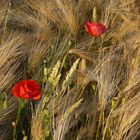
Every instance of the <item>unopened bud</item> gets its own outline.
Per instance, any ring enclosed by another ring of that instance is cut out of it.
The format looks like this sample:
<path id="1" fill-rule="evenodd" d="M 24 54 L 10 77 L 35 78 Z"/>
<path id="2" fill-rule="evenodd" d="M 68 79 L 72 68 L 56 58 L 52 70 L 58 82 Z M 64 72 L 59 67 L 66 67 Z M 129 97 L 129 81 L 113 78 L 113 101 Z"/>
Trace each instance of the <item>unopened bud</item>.
<path id="1" fill-rule="evenodd" d="M 16 125 L 16 124 L 13 120 L 12 125 L 14 128 Z"/>
<path id="2" fill-rule="evenodd" d="M 93 22 L 96 22 L 97 20 L 97 14 L 96 7 L 94 7 L 93 10 L 92 18 Z"/>
<path id="3" fill-rule="evenodd" d="M 24 136 L 23 140 L 27 140 L 27 136 Z"/>

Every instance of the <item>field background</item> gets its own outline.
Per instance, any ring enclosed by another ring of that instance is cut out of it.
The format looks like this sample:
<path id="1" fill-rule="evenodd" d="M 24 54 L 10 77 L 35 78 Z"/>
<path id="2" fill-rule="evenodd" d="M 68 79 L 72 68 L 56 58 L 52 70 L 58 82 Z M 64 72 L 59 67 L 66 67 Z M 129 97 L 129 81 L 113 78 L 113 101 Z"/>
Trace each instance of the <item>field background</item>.
<path id="1" fill-rule="evenodd" d="M 0 0 L 0 140 L 13 140 L 13 132 L 17 118 L 17 113 L 19 100 L 12 96 L 11 91 L 12 86 L 21 79 L 33 79 L 38 82 L 42 90 L 42 98 L 38 101 L 27 100 L 27 105 L 20 116 L 20 120 L 16 128 L 17 140 L 106 140 L 140 140 L 140 0 L 10 0 Z M 85 25 L 86 21 L 91 21 L 94 16 L 93 8 L 96 7 L 97 15 L 97 21 L 106 25 L 108 31 L 100 37 L 93 37 L 87 34 L 85 30 Z"/>

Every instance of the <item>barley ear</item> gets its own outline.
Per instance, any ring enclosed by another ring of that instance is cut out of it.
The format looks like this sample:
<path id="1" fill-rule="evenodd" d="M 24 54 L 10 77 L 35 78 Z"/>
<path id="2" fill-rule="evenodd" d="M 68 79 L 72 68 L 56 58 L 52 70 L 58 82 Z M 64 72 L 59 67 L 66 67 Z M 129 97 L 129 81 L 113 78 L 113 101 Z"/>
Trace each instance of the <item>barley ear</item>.
<path id="1" fill-rule="evenodd" d="M 54 66 L 50 75 L 48 79 L 49 83 L 54 87 L 56 87 L 58 85 L 61 75 L 60 73 L 59 75 L 59 71 L 61 64 L 61 63 L 62 62 L 58 61 L 55 66 Z"/>
<path id="2" fill-rule="evenodd" d="M 75 72 L 79 63 L 80 59 L 77 59 L 74 63 L 70 70 L 69 71 L 65 79 L 62 84 L 62 89 L 63 91 L 70 85 Z"/>
<path id="3" fill-rule="evenodd" d="M 84 99 L 81 99 L 76 102 L 68 109 L 67 110 L 62 116 L 61 119 L 61 121 L 64 121 L 66 117 L 67 118 L 76 108 L 78 108 L 81 103 L 83 100 Z"/>

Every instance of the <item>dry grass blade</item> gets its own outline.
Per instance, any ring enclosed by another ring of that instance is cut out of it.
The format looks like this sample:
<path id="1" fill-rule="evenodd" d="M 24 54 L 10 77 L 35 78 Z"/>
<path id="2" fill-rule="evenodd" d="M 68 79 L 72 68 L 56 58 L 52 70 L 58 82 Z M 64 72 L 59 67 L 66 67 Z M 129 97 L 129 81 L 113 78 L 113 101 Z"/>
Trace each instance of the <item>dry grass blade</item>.
<path id="1" fill-rule="evenodd" d="M 17 101 L 11 95 L 10 90 L 13 85 L 21 79 L 34 79 L 39 83 L 43 93 L 42 99 L 36 102 L 32 102 L 32 108 L 28 108 L 27 116 L 32 112 L 31 123 L 31 133 L 26 132 L 30 138 L 34 140 L 52 139 L 57 140 L 70 140 L 74 139 L 81 140 L 94 140 L 137 140 L 140 136 L 140 113 L 139 109 L 140 103 L 140 46 L 139 24 L 140 20 L 139 11 L 139 4 L 138 0 L 75 0 L 15 0 L 11 1 L 7 0 L 0 0 L 0 7 L 0 70 L 0 99 L 0 139 L 4 140 L 11 139 L 12 135 L 12 127 L 11 122 L 16 119 Z M 87 34 L 84 26 L 86 21 L 91 21 L 93 16 L 95 16 L 94 6 L 96 9 L 98 22 L 105 24 L 107 28 L 107 32 L 100 37 L 92 37 Z M 44 68 L 43 64 L 44 58 L 46 61 L 46 65 L 47 72 L 45 81 L 43 73 Z M 7 99 L 7 105 L 5 108 L 1 107 L 3 99 Z M 3 98 L 2 95 L 7 95 L 7 98 Z M 28 126 L 26 121 L 22 120 Z"/>
<path id="2" fill-rule="evenodd" d="M 22 46 L 25 42 L 24 43 L 25 36 L 17 33 L 13 33 L 15 34 L 10 35 L 7 39 L 0 47 L 0 78 L 1 76 L 0 91 L 2 95 L 4 91 L 7 93 L 8 99 L 8 105 L 7 109 L 0 109 L 0 125 L 2 128 L 0 134 L 1 132 L 3 133 L 8 131 L 9 128 L 9 133 L 10 135 L 12 131 L 10 131 L 11 130 L 11 124 L 14 119 L 15 119 L 16 115 L 16 103 L 17 103 L 13 97 L 11 97 L 10 89 L 12 85 L 22 77 L 22 73 L 23 75 L 24 71 L 18 68 L 22 66 L 23 65 L 21 65 L 24 59 L 23 56 L 25 57 L 26 53 L 27 53 Z M 7 134 L 4 139 L 10 136 Z"/>

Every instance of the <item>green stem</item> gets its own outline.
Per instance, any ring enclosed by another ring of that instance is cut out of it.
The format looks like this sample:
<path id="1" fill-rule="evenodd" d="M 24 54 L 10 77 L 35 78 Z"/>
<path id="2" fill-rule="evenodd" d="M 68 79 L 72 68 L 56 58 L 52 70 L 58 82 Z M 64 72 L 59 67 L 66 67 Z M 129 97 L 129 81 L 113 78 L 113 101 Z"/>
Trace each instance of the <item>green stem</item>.
<path id="1" fill-rule="evenodd" d="M 19 113 L 18 113 L 16 121 L 14 126 L 13 135 L 13 140 L 16 140 L 17 138 L 17 126 L 19 122 L 20 118 L 20 117 Z"/>
<path id="2" fill-rule="evenodd" d="M 98 124 L 96 134 L 96 140 L 98 139 L 99 135 L 99 131 L 101 126 L 102 116 L 102 112 L 100 112 L 100 115 Z"/>
<path id="3" fill-rule="evenodd" d="M 20 119 L 22 110 L 25 108 L 26 104 L 26 102 L 22 102 L 21 98 L 19 101 L 18 111 L 17 116 L 17 118 L 14 124 L 13 136 L 13 140 L 17 140 L 17 129 Z"/>

